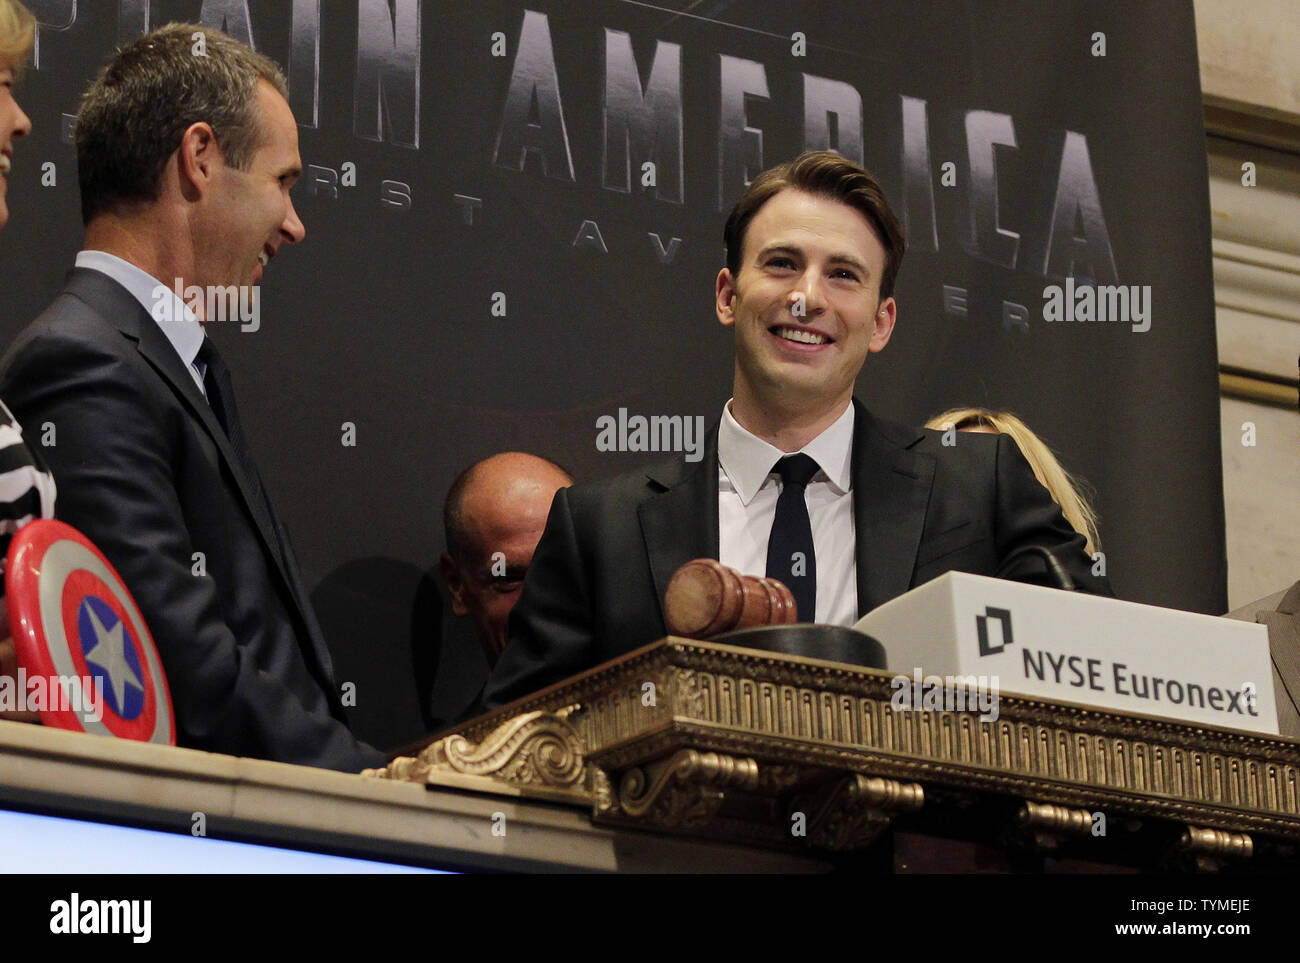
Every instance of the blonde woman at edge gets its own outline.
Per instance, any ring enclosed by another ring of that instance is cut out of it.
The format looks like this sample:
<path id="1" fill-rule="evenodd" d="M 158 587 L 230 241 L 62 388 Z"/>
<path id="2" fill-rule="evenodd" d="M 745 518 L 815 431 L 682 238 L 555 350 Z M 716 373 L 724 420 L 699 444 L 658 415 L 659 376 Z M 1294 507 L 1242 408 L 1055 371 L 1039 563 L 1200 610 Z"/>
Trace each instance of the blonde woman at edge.
<path id="1" fill-rule="evenodd" d="M 1036 477 L 1061 507 L 1064 516 L 1071 526 L 1086 538 L 1086 552 L 1091 555 L 1100 549 L 1096 514 L 1080 490 L 1080 485 L 1063 467 L 1047 445 L 1016 416 L 1009 412 L 970 407 L 952 409 L 932 418 L 925 424 L 926 428 L 945 431 L 951 428 L 961 431 L 1007 434 L 1012 437 L 1029 463 Z"/>
<path id="2" fill-rule="evenodd" d="M 23 442 L 21 429 L 0 400 L 0 675 L 14 675 L 17 665 L 13 643 L 10 638 L 8 614 L 2 578 L 11 535 L 35 517 L 53 517 L 55 484 L 38 453 Z M 30 133 L 31 122 L 14 98 L 12 89 L 33 46 L 35 22 L 30 12 L 14 0 L 0 0 L 0 228 L 8 221 L 7 192 L 14 142 Z M 36 713 L 0 709 L 0 718 L 22 721 L 38 721 Z"/>

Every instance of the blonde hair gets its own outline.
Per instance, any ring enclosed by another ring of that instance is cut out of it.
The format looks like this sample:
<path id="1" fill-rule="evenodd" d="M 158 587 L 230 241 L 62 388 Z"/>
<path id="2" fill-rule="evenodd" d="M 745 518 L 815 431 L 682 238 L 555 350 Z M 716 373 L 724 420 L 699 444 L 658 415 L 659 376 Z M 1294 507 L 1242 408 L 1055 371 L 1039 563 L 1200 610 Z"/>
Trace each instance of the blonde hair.
<path id="1" fill-rule="evenodd" d="M 0 0 L 0 63 L 11 67 L 15 73 L 19 73 L 23 62 L 33 47 L 35 36 L 35 18 L 18 0 Z"/>
<path id="2" fill-rule="evenodd" d="M 944 431 L 951 429 L 961 430 L 976 426 L 990 428 L 997 432 L 1011 436 L 1029 463 L 1037 479 L 1048 491 L 1060 507 L 1068 523 L 1086 539 L 1086 550 L 1090 555 L 1100 547 L 1096 513 L 1083 493 L 1084 484 L 1068 473 L 1047 445 L 1015 415 L 1010 412 L 971 407 L 952 409 L 930 419 L 924 427 Z"/>

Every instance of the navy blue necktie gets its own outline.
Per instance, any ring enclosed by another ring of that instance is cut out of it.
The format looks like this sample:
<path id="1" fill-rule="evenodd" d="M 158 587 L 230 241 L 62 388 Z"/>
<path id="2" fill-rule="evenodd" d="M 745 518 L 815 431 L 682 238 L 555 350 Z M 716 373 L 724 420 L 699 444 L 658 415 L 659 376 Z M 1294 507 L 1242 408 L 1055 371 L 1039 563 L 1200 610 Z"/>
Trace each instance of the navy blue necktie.
<path id="1" fill-rule="evenodd" d="M 811 457 L 801 453 L 781 458 L 772 469 L 781 476 L 782 484 L 768 545 L 767 576 L 777 578 L 790 588 L 797 602 L 799 622 L 816 622 L 816 566 L 811 524 L 805 497 L 806 486 L 820 468 Z"/>
<path id="2" fill-rule="evenodd" d="M 204 384 L 207 400 L 218 422 L 224 430 L 244 471 L 245 476 L 256 497 L 261 500 L 273 515 L 258 472 L 245 438 L 235 404 L 233 386 L 229 370 L 212 340 L 206 336 L 195 359 L 205 366 Z"/>
<path id="3" fill-rule="evenodd" d="M 195 359 L 204 366 L 204 389 L 209 405 L 217 419 L 231 441 L 235 442 L 231 427 L 233 419 L 233 390 L 228 370 L 215 345 L 211 339 L 205 336 Z"/>

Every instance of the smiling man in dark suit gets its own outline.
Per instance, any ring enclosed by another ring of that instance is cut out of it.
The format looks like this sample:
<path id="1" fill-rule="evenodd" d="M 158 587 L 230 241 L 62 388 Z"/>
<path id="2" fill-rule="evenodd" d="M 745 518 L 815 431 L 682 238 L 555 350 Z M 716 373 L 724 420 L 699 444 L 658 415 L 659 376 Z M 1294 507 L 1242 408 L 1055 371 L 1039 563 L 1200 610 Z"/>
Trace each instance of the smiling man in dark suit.
<path id="1" fill-rule="evenodd" d="M 88 90 L 78 116 L 76 149 L 86 241 L 60 297 L 20 335 L 0 366 L 0 389 L 21 422 L 53 426 L 55 441 L 43 451 L 61 489 L 57 516 L 85 533 L 107 556 L 131 590 L 159 647 L 173 697 L 179 742 L 192 748 L 353 771 L 383 764 L 383 754 L 353 738 L 346 724 L 329 657 L 287 538 L 246 445 L 228 372 L 208 335 L 220 297 L 238 296 L 244 305 L 280 246 L 303 241 L 305 231 L 288 193 L 301 171 L 296 125 L 287 103 L 284 77 L 273 62 L 215 30 L 173 23 L 122 48 Z"/>
<path id="2" fill-rule="evenodd" d="M 961 436 L 959 443 L 944 446 L 941 433 L 881 421 L 853 397 L 855 381 L 868 355 L 886 348 L 898 314 L 893 289 L 905 246 L 901 228 L 875 178 L 837 153 L 811 152 L 756 177 L 732 210 L 724 232 L 728 262 L 716 280 L 716 314 L 736 334 L 734 392 L 699 464 L 674 462 L 602 483 L 559 491 L 511 621 L 511 639 L 484 691 L 485 706 L 497 706 L 666 635 L 661 599 L 674 570 L 693 557 L 713 557 L 745 573 L 780 577 L 797 596 L 800 621 L 852 625 L 863 613 L 950 569 L 992 575 L 1010 562 L 1009 576 L 1045 584 L 1045 565 L 1032 552 L 1011 560 L 1028 545 L 1048 548 L 1082 590 L 1111 594 L 1106 578 L 1093 576 L 1083 537 L 1074 532 L 1008 436 Z"/>

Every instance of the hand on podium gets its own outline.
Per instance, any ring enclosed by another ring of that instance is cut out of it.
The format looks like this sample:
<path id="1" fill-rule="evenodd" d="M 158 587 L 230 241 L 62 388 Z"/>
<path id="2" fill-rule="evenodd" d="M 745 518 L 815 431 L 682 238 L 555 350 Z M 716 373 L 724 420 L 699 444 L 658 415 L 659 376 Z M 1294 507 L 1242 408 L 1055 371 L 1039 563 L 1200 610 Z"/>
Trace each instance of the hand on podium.
<path id="1" fill-rule="evenodd" d="M 18 666 L 16 649 L 10 633 L 10 629 L 7 604 L 0 599 L 0 680 L 8 678 L 15 700 L 23 701 L 18 688 Z M 39 714 L 31 711 L 21 711 L 15 708 L 4 708 L 4 699 L 0 697 L 0 720 L 16 721 L 40 724 Z"/>

